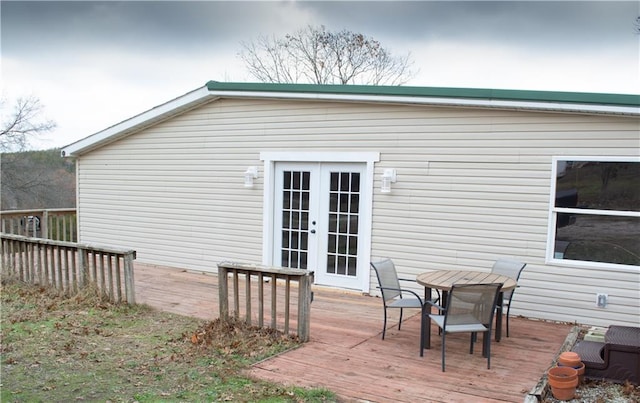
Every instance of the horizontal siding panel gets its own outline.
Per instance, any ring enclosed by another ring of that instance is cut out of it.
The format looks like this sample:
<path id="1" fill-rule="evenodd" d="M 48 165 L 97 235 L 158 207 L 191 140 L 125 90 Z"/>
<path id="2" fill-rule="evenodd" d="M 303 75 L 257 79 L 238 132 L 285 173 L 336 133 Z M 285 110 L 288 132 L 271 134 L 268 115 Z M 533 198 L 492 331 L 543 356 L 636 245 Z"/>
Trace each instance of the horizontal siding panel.
<path id="1" fill-rule="evenodd" d="M 511 313 L 536 318 L 602 325 L 637 322 L 640 302 L 632 294 L 638 290 L 638 272 L 584 269 L 544 265 L 546 245 L 552 156 L 591 155 L 638 156 L 640 122 L 637 118 L 560 113 L 529 112 L 488 109 L 274 100 L 224 99 L 204 105 L 80 157 L 78 172 L 81 240 L 137 249 L 139 261 L 213 272 L 220 260 L 262 261 L 263 171 L 252 189 L 243 188 L 243 173 L 248 166 L 262 167 L 259 152 L 320 151 L 330 152 L 365 151 L 380 152 L 380 162 L 375 166 L 371 255 L 392 257 L 403 275 L 414 276 L 426 270 L 445 269 L 490 270 L 493 260 L 506 255 L 528 262 Z M 380 194 L 380 176 L 385 168 L 396 168 L 398 177 L 391 194 Z M 607 292 L 611 303 L 605 310 L 594 308 L 595 292 Z"/>

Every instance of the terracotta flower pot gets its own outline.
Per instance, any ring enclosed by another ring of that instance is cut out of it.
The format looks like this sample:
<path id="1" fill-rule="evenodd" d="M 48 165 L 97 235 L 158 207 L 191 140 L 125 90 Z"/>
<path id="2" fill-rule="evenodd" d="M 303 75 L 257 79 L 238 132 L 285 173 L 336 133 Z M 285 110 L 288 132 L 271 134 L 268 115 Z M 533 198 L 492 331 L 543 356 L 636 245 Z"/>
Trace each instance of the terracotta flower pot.
<path id="1" fill-rule="evenodd" d="M 548 382 L 554 397 L 559 400 L 571 400 L 575 395 L 576 388 L 578 384 L 578 371 L 573 368 L 565 366 L 559 366 L 550 368 L 547 374 Z"/>
<path id="2" fill-rule="evenodd" d="M 584 380 L 585 366 L 581 359 L 580 355 L 574 352 L 565 352 L 560 354 L 558 358 L 558 366 L 565 366 L 575 368 L 578 372 L 579 384 L 582 384 Z"/>
<path id="3" fill-rule="evenodd" d="M 578 353 L 572 352 L 564 352 L 559 355 L 558 360 L 558 366 L 579 367 L 581 364 L 581 358 Z"/>

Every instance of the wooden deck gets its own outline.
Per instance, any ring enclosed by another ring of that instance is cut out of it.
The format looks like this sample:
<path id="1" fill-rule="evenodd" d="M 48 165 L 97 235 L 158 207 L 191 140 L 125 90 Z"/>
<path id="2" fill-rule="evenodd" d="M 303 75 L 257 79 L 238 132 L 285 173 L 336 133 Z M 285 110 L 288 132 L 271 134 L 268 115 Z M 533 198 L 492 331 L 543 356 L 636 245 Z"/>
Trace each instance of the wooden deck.
<path id="1" fill-rule="evenodd" d="M 500 343 L 492 342 L 491 370 L 486 368 L 486 359 L 481 356 L 481 343 L 477 343 L 473 355 L 468 355 L 468 334 L 448 336 L 446 356 L 447 372 L 441 372 L 441 343 L 433 326 L 432 350 L 425 350 L 424 358 L 419 356 L 419 339 L 420 317 L 410 311 L 399 332 L 396 326 L 397 314 L 393 313 L 385 340 L 380 340 L 382 321 L 382 304 L 378 298 L 314 287 L 314 298 L 311 309 L 310 341 L 297 349 L 254 365 L 248 373 L 252 377 L 284 384 L 311 387 L 322 387 L 332 390 L 344 401 L 353 402 L 498 402 L 522 402 L 552 362 L 573 326 L 568 325 L 511 317 L 510 338 L 503 337 Z M 136 302 L 148 304 L 162 310 L 212 320 L 218 316 L 217 276 L 139 264 L 135 264 Z"/>

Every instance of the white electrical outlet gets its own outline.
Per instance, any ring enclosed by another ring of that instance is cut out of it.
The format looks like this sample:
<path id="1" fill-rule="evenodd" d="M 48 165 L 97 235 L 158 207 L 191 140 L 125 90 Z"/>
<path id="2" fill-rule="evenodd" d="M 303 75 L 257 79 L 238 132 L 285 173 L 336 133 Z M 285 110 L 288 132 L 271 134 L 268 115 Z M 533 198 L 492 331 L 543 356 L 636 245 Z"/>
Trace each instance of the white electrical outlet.
<path id="1" fill-rule="evenodd" d="M 608 300 L 608 294 L 601 293 L 597 293 L 596 296 L 596 306 L 602 308 L 606 307 Z"/>

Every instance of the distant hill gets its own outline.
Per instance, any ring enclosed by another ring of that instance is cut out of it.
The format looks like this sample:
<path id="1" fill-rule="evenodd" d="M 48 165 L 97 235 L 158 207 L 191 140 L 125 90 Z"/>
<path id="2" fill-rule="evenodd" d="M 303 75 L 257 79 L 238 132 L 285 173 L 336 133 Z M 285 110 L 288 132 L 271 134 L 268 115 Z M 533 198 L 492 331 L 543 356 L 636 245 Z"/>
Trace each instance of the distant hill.
<path id="1" fill-rule="evenodd" d="M 38 151 L 30 151 L 0 154 L 0 171 L 1 175 L 0 192 L 0 210 L 15 210 L 57 208 L 75 208 L 76 204 L 75 179 L 75 162 L 61 157 L 59 149 Z"/>

